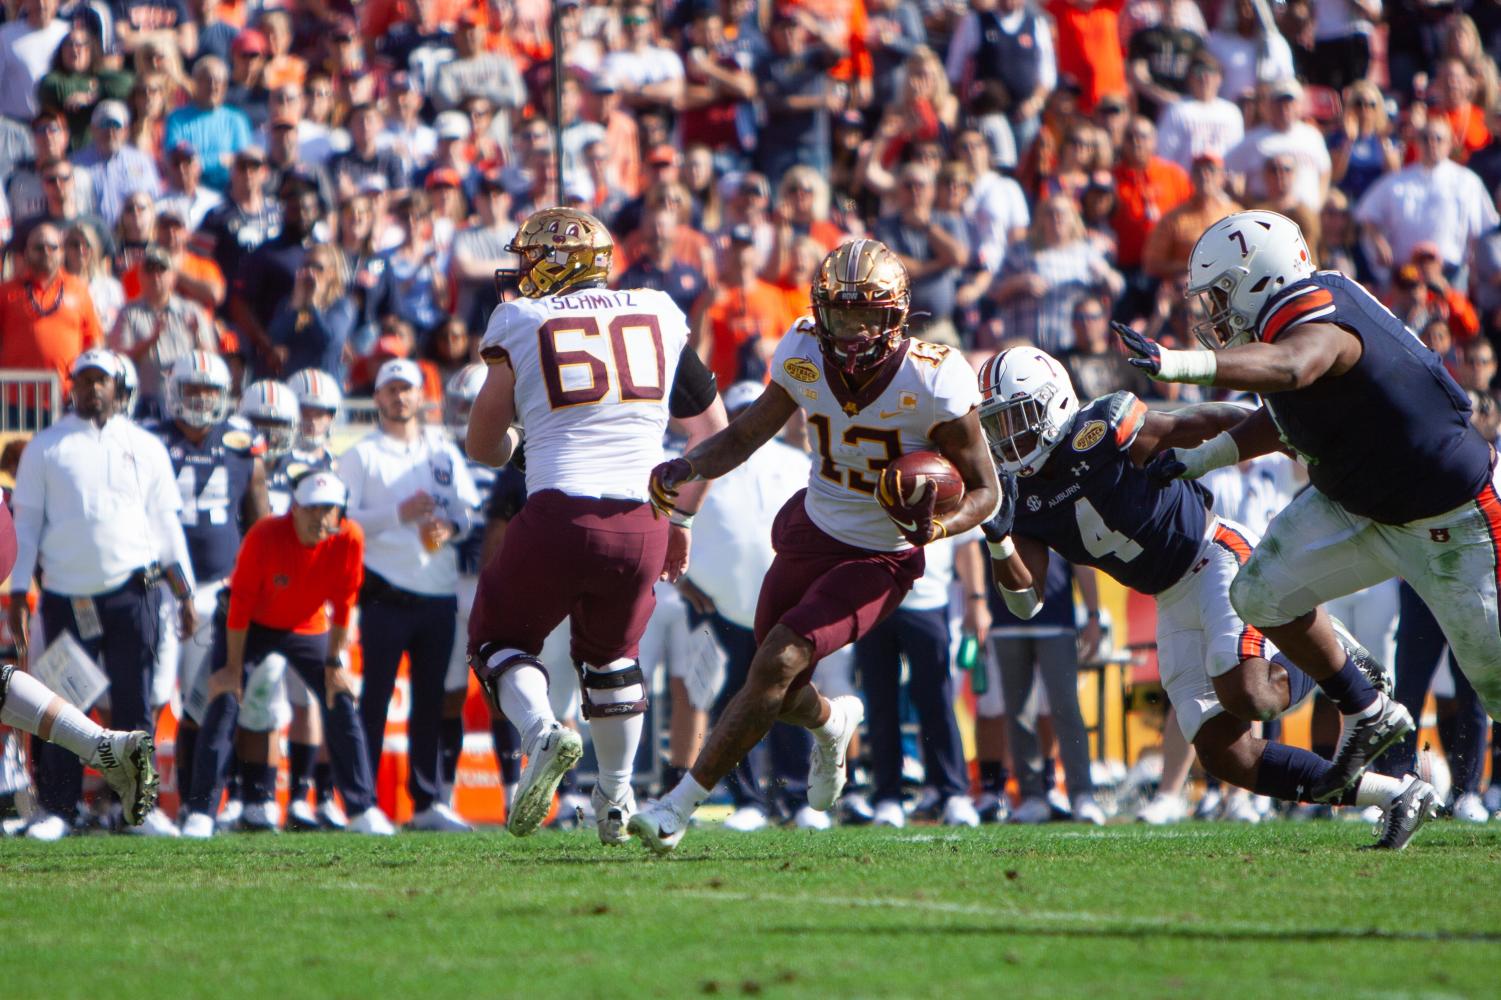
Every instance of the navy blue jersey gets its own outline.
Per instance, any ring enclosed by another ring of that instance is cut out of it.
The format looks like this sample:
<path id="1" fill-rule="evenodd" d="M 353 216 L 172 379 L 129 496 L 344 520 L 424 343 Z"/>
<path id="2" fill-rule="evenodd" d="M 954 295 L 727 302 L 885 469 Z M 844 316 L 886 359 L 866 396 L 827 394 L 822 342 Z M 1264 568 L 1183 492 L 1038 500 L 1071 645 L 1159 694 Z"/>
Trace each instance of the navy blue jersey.
<path id="1" fill-rule="evenodd" d="M 336 458 L 325 449 L 321 454 L 314 454 L 294 448 L 267 466 L 267 483 L 271 514 L 277 517 L 291 509 L 293 482 L 309 471 L 336 471 Z"/>
<path id="2" fill-rule="evenodd" d="M 490 487 L 490 494 L 485 506 L 486 521 L 501 520 L 509 522 L 519 514 L 527 499 L 525 473 L 513 464 L 508 464 L 497 471 Z"/>
<path id="3" fill-rule="evenodd" d="M 1285 442 L 1306 461 L 1313 486 L 1351 513 L 1385 524 L 1401 524 L 1443 513 L 1472 501 L 1490 478 L 1490 447 L 1469 422 L 1470 401 L 1436 356 L 1363 286 L 1338 272 L 1321 271 L 1291 286 L 1267 305 L 1258 323 L 1259 338 L 1269 344 L 1289 329 L 1311 321 L 1334 323 L 1356 334 L 1364 344 L 1361 358 L 1347 374 L 1323 378 L 1305 388 L 1266 395 L 1265 403 Z"/>
<path id="4" fill-rule="evenodd" d="M 1077 629 L 1073 590 L 1073 567 L 1067 560 L 1051 552 L 1044 588 L 1043 608 L 1032 619 L 1020 619 L 1006 606 L 999 588 L 994 581 L 991 560 L 985 560 L 988 581 L 987 594 L 993 621 L 992 629 L 1031 628 L 1051 628 L 1061 631 L 1073 632 Z"/>
<path id="5" fill-rule="evenodd" d="M 456 549 L 459 573 L 468 576 L 477 576 L 481 567 L 482 549 L 486 526 L 482 520 L 478 520 L 464 538 L 456 543 Z M 480 500 L 479 509 L 485 509 L 497 478 L 497 469 L 471 460 L 468 464 L 470 473 L 478 490 Z"/>
<path id="6" fill-rule="evenodd" d="M 195 578 L 201 581 L 219 581 L 231 575 L 242 536 L 241 514 L 250 484 L 258 445 L 253 427 L 236 416 L 213 427 L 202 441 L 194 445 L 173 420 L 147 426 L 162 440 L 168 451 L 182 500 L 180 517 Z"/>
<path id="7" fill-rule="evenodd" d="M 1070 563 L 1098 568 L 1125 586 L 1149 595 L 1160 593 L 1178 581 L 1189 568 L 1204 542 L 1211 495 L 1196 481 L 1179 480 L 1159 489 L 1130 458 L 1129 451 L 1147 416 L 1147 407 L 1130 392 L 1119 392 L 1093 401 L 1078 413 L 1067 438 L 1056 446 L 1049 460 L 1037 474 L 1020 478 L 1015 534 L 1042 541 Z"/>

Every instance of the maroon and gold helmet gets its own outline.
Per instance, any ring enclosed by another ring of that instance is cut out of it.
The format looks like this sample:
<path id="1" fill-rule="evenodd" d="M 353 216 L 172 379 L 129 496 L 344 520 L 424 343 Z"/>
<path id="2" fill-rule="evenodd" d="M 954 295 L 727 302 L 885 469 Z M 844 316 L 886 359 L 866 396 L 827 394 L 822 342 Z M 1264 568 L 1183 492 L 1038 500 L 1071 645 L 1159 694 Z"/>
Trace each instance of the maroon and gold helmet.
<path id="1" fill-rule="evenodd" d="M 844 243 L 827 256 L 817 270 L 812 283 L 811 300 L 820 348 L 827 364 L 848 376 L 870 371 L 889 359 L 905 337 L 910 300 L 910 278 L 899 257 L 880 241 L 861 238 Z"/>
<path id="2" fill-rule="evenodd" d="M 555 207 L 538 210 L 524 221 L 506 249 L 520 258 L 520 266 L 514 270 L 497 271 L 497 284 L 513 282 L 522 296 L 536 298 L 563 293 L 573 288 L 591 284 L 603 284 L 608 278 L 614 246 L 613 239 L 603 223 L 588 213 L 570 208 Z"/>

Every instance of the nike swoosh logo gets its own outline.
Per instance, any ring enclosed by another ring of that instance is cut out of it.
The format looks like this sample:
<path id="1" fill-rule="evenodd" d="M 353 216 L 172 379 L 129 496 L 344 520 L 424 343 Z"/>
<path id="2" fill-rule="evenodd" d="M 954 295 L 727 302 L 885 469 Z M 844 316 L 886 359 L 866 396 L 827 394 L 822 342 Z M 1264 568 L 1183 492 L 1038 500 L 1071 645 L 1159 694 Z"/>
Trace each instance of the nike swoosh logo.
<path id="1" fill-rule="evenodd" d="M 895 411 L 880 411 L 879 418 L 885 420 L 899 416 L 905 411 L 899 410 Z"/>
<path id="2" fill-rule="evenodd" d="M 892 517 L 892 521 L 901 529 L 905 531 L 915 531 L 916 527 L 915 522 L 907 523 Z"/>

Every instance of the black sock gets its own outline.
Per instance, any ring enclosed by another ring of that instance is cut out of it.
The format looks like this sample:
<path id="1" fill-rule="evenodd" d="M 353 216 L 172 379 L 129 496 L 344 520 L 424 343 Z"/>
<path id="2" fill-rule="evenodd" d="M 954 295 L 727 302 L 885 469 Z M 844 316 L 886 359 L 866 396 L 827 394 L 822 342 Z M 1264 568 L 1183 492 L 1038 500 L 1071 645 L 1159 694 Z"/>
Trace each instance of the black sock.
<path id="1" fill-rule="evenodd" d="M 1318 686 L 1312 677 L 1295 665 L 1282 654 L 1278 653 L 1273 657 L 1272 662 L 1282 666 L 1287 673 L 1290 692 L 1289 709 L 1296 707 Z"/>
<path id="2" fill-rule="evenodd" d="M 243 801 L 243 776 L 242 763 L 236 750 L 231 762 L 225 787 L 228 800 Z"/>
<path id="3" fill-rule="evenodd" d="M 1492 722 L 1490 735 L 1491 739 L 1490 753 L 1491 757 L 1491 781 L 1492 785 L 1501 784 L 1501 721 Z"/>
<path id="4" fill-rule="evenodd" d="M 241 761 L 241 768 L 243 791 L 246 800 L 253 803 L 260 803 L 273 800 L 275 796 L 276 770 L 273 765 L 265 763 L 257 763 Z"/>
<path id="5" fill-rule="evenodd" d="M 289 742 L 289 777 L 292 799 L 306 801 L 313 784 L 313 772 L 318 750 L 316 745 L 298 742 Z"/>
<path id="6" fill-rule="evenodd" d="M 332 799 L 335 788 L 335 784 L 331 764 L 327 761 L 320 760 L 315 763 L 313 769 L 314 785 L 316 796 L 316 801 L 321 804 Z"/>
<path id="7" fill-rule="evenodd" d="M 1376 702 L 1378 694 L 1348 654 L 1344 665 L 1336 674 L 1319 682 L 1321 689 L 1335 704 L 1344 716 L 1358 715 Z"/>
<path id="8" fill-rule="evenodd" d="M 1307 792 L 1322 775 L 1332 767 L 1330 762 L 1306 750 L 1279 743 L 1266 743 L 1252 790 L 1258 794 L 1286 801 L 1298 802 L 1307 801 Z"/>
<path id="9" fill-rule="evenodd" d="M 1451 768 L 1453 795 L 1456 799 L 1461 795 L 1478 792 L 1483 770 L 1480 748 L 1477 744 L 1477 738 L 1484 740 L 1484 729 L 1477 733 L 1465 705 L 1460 704 L 1455 711 L 1438 714 L 1436 729 L 1442 746 Z"/>
<path id="10" fill-rule="evenodd" d="M 442 778 L 446 786 L 452 787 L 455 783 L 459 759 L 462 751 L 464 736 L 463 720 L 461 716 L 441 719 L 439 725 L 439 738 Z"/>
<path id="11" fill-rule="evenodd" d="M 1042 772 L 1041 772 L 1045 793 L 1053 791 L 1056 787 L 1057 783 L 1056 774 L 1056 759 L 1051 757 L 1044 757 L 1043 760 Z"/>
<path id="12" fill-rule="evenodd" d="M 980 760 L 979 765 L 980 782 L 983 791 L 998 795 L 1003 794 L 1008 778 L 1006 769 L 1002 761 L 990 760 Z"/>
<path id="13" fill-rule="evenodd" d="M 176 780 L 180 804 L 179 812 L 191 791 L 194 771 L 193 767 L 199 731 L 196 726 L 188 726 L 180 724 L 175 741 L 175 758 Z"/>
<path id="14" fill-rule="evenodd" d="M 688 772 L 687 768 L 679 767 L 671 765 L 665 765 L 663 771 L 663 787 L 664 793 L 677 786 Z"/>
<path id="15" fill-rule="evenodd" d="M 519 781 L 520 771 L 520 738 L 515 728 L 503 718 L 493 718 L 491 724 L 491 731 L 494 750 L 503 785 L 514 785 Z"/>

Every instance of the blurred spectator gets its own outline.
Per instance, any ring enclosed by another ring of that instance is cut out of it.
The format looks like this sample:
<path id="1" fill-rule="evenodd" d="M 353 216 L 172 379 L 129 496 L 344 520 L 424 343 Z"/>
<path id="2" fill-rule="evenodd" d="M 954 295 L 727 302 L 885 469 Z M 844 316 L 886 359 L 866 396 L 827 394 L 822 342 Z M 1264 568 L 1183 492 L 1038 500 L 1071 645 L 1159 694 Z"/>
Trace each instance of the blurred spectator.
<path id="1" fill-rule="evenodd" d="M 1018 150 L 1027 148 L 1038 131 L 1043 103 L 1058 82 L 1052 30 L 1039 11 L 1025 0 L 979 0 L 959 22 L 950 41 L 946 59 L 949 78 L 964 96 L 973 96 L 989 83 L 1001 84 L 1009 103 L 1008 116 Z"/>
<path id="2" fill-rule="evenodd" d="M 1308 63 L 1309 82 L 1340 90 L 1367 77 L 1371 62 L 1371 36 L 1375 30 L 1375 23 L 1383 20 L 1382 5 L 1378 0 L 1314 0 L 1313 58 Z"/>
<path id="3" fill-rule="evenodd" d="M 640 131 L 636 119 L 622 108 L 622 101 L 613 81 L 601 74 L 591 81 L 584 99 L 585 116 L 605 126 L 605 140 L 610 159 L 607 170 L 611 185 L 627 197 L 639 195 L 642 185 L 642 173 Z"/>
<path id="4" fill-rule="evenodd" d="M 1349 200 L 1342 191 L 1336 188 L 1331 190 L 1320 215 L 1322 248 L 1321 255 L 1315 262 L 1317 267 L 1340 271 L 1365 283 L 1372 281 L 1370 269 L 1366 262 L 1365 251 L 1359 239 L 1359 228 L 1354 219 Z"/>
<path id="5" fill-rule="evenodd" d="M 1431 300 L 1442 303 L 1441 311 L 1457 343 L 1463 344 L 1471 340 L 1479 333 L 1480 328 L 1476 309 L 1463 290 L 1450 284 L 1444 275 L 1444 265 L 1436 245 L 1428 240 L 1415 246 L 1411 263 L 1417 268 L 1421 280 Z"/>
<path id="6" fill-rule="evenodd" d="M 1448 158 L 1452 147 L 1448 121 L 1435 117 L 1421 128 L 1419 161 L 1376 182 L 1359 201 L 1354 212 L 1373 254 L 1372 264 L 1386 270 L 1412 258 L 1416 245 L 1427 240 L 1436 243 L 1451 281 L 1467 264 L 1473 241 L 1499 222 L 1496 209 L 1476 174 Z"/>
<path id="7" fill-rule="evenodd" d="M 174 361 L 193 351 L 200 350 L 217 354 L 219 346 L 213 322 L 201 305 L 176 292 L 178 273 L 171 254 L 164 247 L 152 246 L 146 250 L 139 275 L 140 294 L 124 308 L 108 336 L 108 347 L 127 356 L 137 368 L 139 383 L 139 405 L 142 418 L 165 416 L 166 379 Z"/>
<path id="8" fill-rule="evenodd" d="M 381 145 L 393 149 L 401 160 L 409 179 L 430 160 L 437 146 L 437 137 L 433 129 L 422 117 L 424 98 L 419 82 L 405 71 L 398 71 L 389 78 L 389 106 L 386 113 L 386 125 L 381 137 Z M 525 150 L 518 148 L 516 157 L 521 158 Z"/>
<path id="9" fill-rule="evenodd" d="M 1387 114 L 1385 100 L 1374 83 L 1361 79 L 1348 87 L 1344 96 L 1344 113 L 1339 131 L 1331 135 L 1329 142 L 1331 154 L 1331 177 L 1335 184 L 1352 199 L 1359 199 L 1382 175 L 1399 169 L 1402 161 L 1401 150 L 1391 137 L 1391 124 Z"/>
<path id="10" fill-rule="evenodd" d="M 1134 316 L 1133 307 L 1144 313 L 1155 283 L 1149 274 L 1143 275 L 1143 251 L 1148 239 L 1163 215 L 1187 200 L 1192 192 L 1187 173 L 1180 166 L 1155 155 L 1156 130 L 1146 118 L 1138 117 L 1129 124 L 1114 175 L 1117 188 L 1117 206 L 1114 218 L 1117 246 L 1116 263 L 1139 298 L 1134 307 L 1128 304 L 1125 314 Z"/>
<path id="11" fill-rule="evenodd" d="M 958 133 L 954 143 L 956 156 L 969 169 L 971 180 L 970 194 L 963 211 L 974 227 L 977 240 L 972 250 L 980 265 L 993 274 L 1001 268 L 1008 246 L 1025 238 L 1031 215 L 1024 193 L 1016 181 L 992 168 L 989 144 L 979 130 L 969 129 Z"/>
<path id="12" fill-rule="evenodd" d="M 321 214 L 335 203 L 335 194 L 332 181 L 325 167 L 305 161 L 302 157 L 302 145 L 299 141 L 296 123 L 286 117 L 269 123 L 269 143 L 265 148 L 268 171 L 265 177 L 265 188 L 268 193 L 279 192 L 290 177 L 314 187 L 318 194 Z"/>
<path id="13" fill-rule="evenodd" d="M 754 69 L 765 116 L 758 133 L 756 160 L 758 169 L 774 183 L 780 183 L 790 168 L 803 164 L 824 175 L 830 167 L 830 110 L 842 103 L 838 86 L 829 78 L 829 70 L 838 62 L 842 49 L 836 37 L 838 25 L 822 24 L 803 8 L 788 9 L 779 5 L 771 18 L 771 49 Z"/>
<path id="14" fill-rule="evenodd" d="M 298 161 L 321 167 L 325 167 L 335 151 L 335 137 L 327 124 L 311 114 L 307 91 L 301 83 L 289 82 L 271 89 L 269 101 L 270 118 L 260 129 L 255 140 L 270 150 L 275 146 L 274 134 L 280 129 L 291 126 L 295 135 L 296 157 Z M 323 89 L 327 91 L 326 80 Z"/>
<path id="15" fill-rule="evenodd" d="M 501 125 L 495 139 L 503 145 L 509 145 L 509 127 L 510 113 L 527 105 L 528 95 L 515 61 L 504 55 L 486 51 L 484 44 L 484 28 L 476 8 L 462 15 L 455 37 L 456 58 L 444 63 L 437 68 L 430 93 L 433 104 L 440 110 L 458 109 L 466 97 L 480 95 L 489 99 L 494 107 L 503 110 L 496 118 Z"/>
<path id="16" fill-rule="evenodd" d="M 1073 348 L 1060 357 L 1081 400 L 1091 400 L 1124 390 L 1140 395 L 1152 395 L 1150 381 L 1142 370 L 1130 365 L 1117 346 L 1110 328 L 1110 313 L 1106 302 L 1101 296 L 1090 294 L 1079 299 L 1072 313 Z"/>
<path id="17" fill-rule="evenodd" d="M 260 147 L 250 146 L 235 153 L 226 200 L 209 212 L 194 235 L 195 247 L 202 253 L 212 257 L 227 278 L 233 279 L 244 257 L 280 232 L 280 205 L 264 195 L 264 182 L 267 172 L 265 153 Z"/>
<path id="18" fill-rule="evenodd" d="M 921 8 L 911 0 L 870 0 L 867 4 L 867 32 L 865 42 L 872 61 L 872 106 L 878 108 L 888 107 L 896 100 L 902 81 L 902 66 L 915 49 L 928 43 Z"/>
<path id="19" fill-rule="evenodd" d="M 146 247 L 153 241 L 155 233 L 156 201 L 152 195 L 145 192 L 136 192 L 125 199 L 119 218 L 114 228 L 114 269 L 117 274 L 124 274 L 139 266 Z"/>
<path id="20" fill-rule="evenodd" d="M 1080 89 L 1080 109 L 1088 114 L 1106 94 L 1124 97 L 1128 90 L 1124 56 L 1119 41 L 1118 16 L 1125 0 L 1049 0 L 1043 7 L 1055 22 L 1058 73 L 1077 82 Z"/>
<path id="21" fill-rule="evenodd" d="M 1204 51 L 1193 56 L 1188 68 L 1186 96 L 1167 107 L 1158 120 L 1158 154 L 1188 170 L 1195 158 L 1207 153 L 1223 158 L 1244 137 L 1244 119 L 1239 107 L 1218 95 L 1222 77 L 1218 61 L 1210 52 Z"/>
<path id="22" fill-rule="evenodd" d="M 899 175 L 896 213 L 877 219 L 871 234 L 892 249 L 906 267 L 911 283 L 911 334 L 917 338 L 954 347 L 961 346 L 959 334 L 953 322 L 957 284 L 970 255 L 964 224 L 957 215 L 935 212 L 936 178 L 932 170 L 921 164 L 908 164 Z"/>
<path id="23" fill-rule="evenodd" d="M 68 156 L 68 133 L 62 113 L 53 111 L 42 111 L 31 121 L 32 157 L 16 163 L 4 185 L 12 222 L 18 226 L 27 220 L 49 215 L 46 187 L 42 175 L 42 165 L 56 161 L 66 161 Z M 78 176 L 70 176 L 68 199 L 83 210 L 91 211 L 95 202 L 91 178 L 86 172 Z"/>
<path id="24" fill-rule="evenodd" d="M 1472 154 L 1490 144 L 1493 139 L 1486 122 L 1486 108 L 1477 106 L 1472 100 L 1477 89 L 1476 84 L 1464 62 L 1457 58 L 1448 58 L 1440 62 L 1430 89 L 1429 121 L 1441 116 L 1449 124 L 1453 147 L 1451 155 L 1460 163 L 1466 163 Z"/>
<path id="25" fill-rule="evenodd" d="M 756 143 L 750 103 L 757 95 L 757 82 L 753 72 L 755 56 L 725 37 L 723 20 L 716 0 L 690 0 L 691 16 L 685 39 L 687 47 L 684 56 L 685 86 L 679 103 L 681 138 L 684 146 L 701 142 L 714 152 L 717 163 L 724 169 L 744 168 Z"/>
<path id="26" fill-rule="evenodd" d="M 656 107 L 673 108 L 681 99 L 684 87 L 684 66 L 676 50 L 659 44 L 656 18 L 651 5 L 634 3 L 626 7 L 622 19 L 625 35 L 624 48 L 607 54 L 600 71 L 608 76 L 633 108 Z"/>
<path id="27" fill-rule="evenodd" d="M 62 229 L 50 222 L 44 222 L 31 229 L 24 244 L 24 258 L 13 277 L 0 286 L 0 369 L 49 369 L 57 373 L 64 386 L 68 385 L 70 365 L 85 350 L 99 345 L 104 337 L 85 280 L 63 270 Z"/>
<path id="28" fill-rule="evenodd" d="M 1262 186 L 1265 192 L 1263 197 L 1250 200 L 1248 207 L 1275 212 L 1291 219 L 1300 226 L 1309 249 L 1317 261 L 1322 256 L 1320 213 L 1299 199 L 1294 180 L 1297 172 L 1297 163 L 1291 154 L 1280 153 L 1269 157 L 1262 164 Z"/>
<path id="29" fill-rule="evenodd" d="M 1137 101 L 1137 112 L 1143 116 L 1155 120 L 1165 109 L 1178 102 L 1187 92 L 1188 79 L 1193 62 L 1204 50 L 1203 36 L 1185 23 L 1185 6 L 1174 2 L 1167 2 L 1158 23 L 1141 28 L 1130 37 L 1127 47 L 1129 83 Z"/>
<path id="30" fill-rule="evenodd" d="M 86 205 L 77 188 L 77 179 L 82 171 L 65 159 L 40 162 L 38 170 L 43 196 L 43 212 L 17 222 L 11 247 L 24 247 L 31 231 L 36 226 L 45 222 L 64 228 L 75 223 L 91 226 L 97 232 L 110 257 L 115 254 L 115 246 L 110 227 Z"/>
<path id="31" fill-rule="evenodd" d="M 394 191 L 406 186 L 405 171 L 397 154 L 389 147 L 382 149 L 379 145 L 382 117 L 378 108 L 372 104 L 361 104 L 350 108 L 348 120 L 350 148 L 334 156 L 328 165 L 336 194 L 341 200 L 350 197 L 360 190 L 368 178 L 378 177 L 388 191 Z"/>
<path id="32" fill-rule="evenodd" d="M 135 192 L 143 192 L 155 198 L 160 195 L 162 187 L 154 162 L 148 155 L 124 143 L 130 115 L 121 100 L 105 100 L 96 105 L 91 118 L 91 143 L 72 157 L 75 165 L 90 172 L 96 197 L 96 210 L 110 225 L 116 221 L 126 199 Z"/>
<path id="33" fill-rule="evenodd" d="M 228 84 L 228 71 L 217 57 L 205 57 L 194 66 L 192 103 L 174 111 L 168 116 L 163 143 L 168 150 L 185 141 L 197 151 L 202 161 L 204 184 L 222 191 L 229 183 L 229 170 L 236 154 L 251 143 L 250 123 L 244 112 L 225 103 Z"/>
<path id="34" fill-rule="evenodd" d="M 471 339 L 468 327 L 457 317 L 449 317 L 432 333 L 420 364 L 425 368 L 430 368 L 435 379 L 441 386 L 446 386 L 453 376 L 477 359 L 478 333 Z"/>
<path id="35" fill-rule="evenodd" d="M 782 336 L 799 316 L 790 311 L 781 291 L 757 276 L 759 255 L 751 227 L 742 223 L 729 230 L 727 248 L 722 252 L 719 276 L 699 314 L 695 330 L 697 352 L 714 374 L 722 392 L 742 378 L 759 379 Z"/>
<path id="36" fill-rule="evenodd" d="M 665 292 L 686 316 L 693 316 L 695 304 L 706 289 L 706 279 L 702 272 L 679 259 L 675 254 L 679 224 L 679 208 L 665 203 L 649 208 L 641 231 L 642 239 L 632 262 L 614 281 L 615 288 L 649 288 Z"/>
<path id="37" fill-rule="evenodd" d="M 167 192 L 160 202 L 159 214 L 171 212 L 184 221 L 189 232 L 197 231 L 210 211 L 222 204 L 224 199 L 220 193 L 202 185 L 202 163 L 195 149 L 185 141 L 171 150 L 167 157 Z"/>
<path id="38" fill-rule="evenodd" d="M 672 209 L 676 222 L 673 232 L 673 256 L 680 263 L 698 272 L 711 282 L 715 279 L 716 272 L 713 249 L 708 238 L 694 227 L 691 221 L 692 202 L 685 187 L 679 183 L 669 183 L 650 189 L 646 199 L 646 214 L 648 221 L 653 212 L 662 208 Z M 644 223 L 628 237 L 618 242 L 615 257 L 617 271 L 630 267 L 634 260 L 644 253 L 650 236 Z"/>
<path id="39" fill-rule="evenodd" d="M 303 369 L 317 369 L 331 374 L 339 384 L 343 383 L 346 351 L 358 317 L 355 307 L 346 294 L 348 278 L 344 256 L 337 247 L 319 243 L 309 250 L 296 270 L 291 297 L 279 305 L 268 329 L 279 376 L 283 381 Z"/>
<path id="40" fill-rule="evenodd" d="M 93 109 L 103 99 L 123 100 L 129 95 L 131 76 L 107 68 L 103 63 L 102 49 L 85 21 L 76 19 L 56 52 L 50 72 L 41 80 L 38 90 L 39 103 L 43 109 L 62 112 L 67 119 L 71 149 L 78 151 L 86 143 Z"/>
<path id="41" fill-rule="evenodd" d="M 51 68 L 54 54 L 71 29 L 67 21 L 57 18 L 59 0 L 22 0 L 19 8 L 21 16 L 0 26 L 0 114 L 23 121 L 30 120 L 39 111 L 38 84 Z"/>
<path id="42" fill-rule="evenodd" d="M 185 58 L 192 59 L 198 53 L 198 27 L 185 0 L 127 0 L 116 9 L 121 11 L 115 22 L 114 28 L 122 49 L 127 52 L 133 51 L 148 41 L 177 50 Z"/>
<path id="43" fill-rule="evenodd" d="M 1454 373 L 1462 388 L 1488 396 L 1492 393 L 1498 370 L 1496 348 L 1487 338 L 1475 338 L 1463 345 L 1459 354 L 1459 362 Z M 1494 440 L 1493 432 L 1487 439 Z"/>
<path id="44" fill-rule="evenodd" d="M 425 192 L 411 192 L 397 201 L 393 210 L 393 218 L 401 234 L 400 244 L 382 255 L 385 263 L 381 284 L 373 294 L 375 312 L 379 315 L 393 314 L 412 326 L 419 350 L 426 344 L 428 336 L 443 319 L 440 303 L 447 298 L 447 281 L 433 236 L 430 199 Z"/>
<path id="45" fill-rule="evenodd" d="M 1476 303 L 1487 336 L 1501 343 L 1501 223 L 1489 228 L 1476 243 L 1474 255 L 1473 285 Z"/>
<path id="46" fill-rule="evenodd" d="M 1221 26 L 1212 31 L 1207 41 L 1208 48 L 1219 61 L 1224 74 L 1220 95 L 1228 100 L 1238 102 L 1256 90 L 1258 84 L 1293 78 L 1295 70 L 1291 48 L 1270 20 L 1262 21 L 1255 0 L 1234 0 L 1233 6 L 1228 3 L 1221 8 Z"/>
<path id="47" fill-rule="evenodd" d="M 1047 142 L 1047 132 L 1034 149 L 1038 151 L 1039 178 L 1035 194 L 1040 199 L 1060 194 L 1073 198 L 1076 202 L 1096 172 L 1110 170 L 1114 163 L 1114 151 L 1106 132 L 1085 120 L 1076 120 L 1062 133 L 1061 142 L 1056 148 L 1056 158 L 1042 155 L 1040 148 Z"/>
<path id="48" fill-rule="evenodd" d="M 1236 179 L 1238 196 L 1246 200 L 1266 197 L 1264 162 L 1275 155 L 1286 153 L 1293 156 L 1297 167 L 1294 183 L 1297 198 L 1315 212 L 1321 207 L 1328 190 L 1331 172 L 1331 161 L 1324 137 L 1315 127 L 1302 120 L 1303 104 L 1303 88 L 1290 76 L 1268 86 L 1261 92 L 1260 105 L 1264 123 L 1248 130 L 1244 138 L 1225 155 L 1225 165 Z"/>
<path id="49" fill-rule="evenodd" d="M 226 279 L 213 260 L 189 251 L 189 230 L 180 214 L 174 209 L 163 207 L 157 211 L 152 231 L 152 243 L 169 254 L 176 277 L 175 286 L 177 294 L 196 302 L 211 314 L 224 304 L 226 293 Z M 137 298 L 144 287 L 141 281 L 141 266 L 138 262 L 122 274 L 122 282 L 128 301 Z"/>
<path id="50" fill-rule="evenodd" d="M 269 93 L 265 84 L 264 71 L 269 50 L 264 33 L 248 26 L 237 35 L 231 47 L 229 59 L 229 80 L 226 90 L 226 102 L 244 113 L 255 127 L 262 125 L 268 116 Z"/>
<path id="51" fill-rule="evenodd" d="M 997 303 L 1005 337 L 1023 338 L 1057 357 L 1073 345 L 1072 313 L 1074 306 L 1083 295 L 1105 291 L 1113 298 L 1124 289 L 1124 281 L 1087 238 L 1078 211 L 1071 199 L 1056 195 L 1042 201 L 1035 212 L 1027 241 L 1013 248 L 989 295 Z"/>
<path id="52" fill-rule="evenodd" d="M 264 70 L 265 86 L 273 91 L 292 85 L 300 87 L 305 81 L 307 76 L 306 61 L 291 52 L 294 36 L 289 12 L 281 9 L 270 9 L 260 17 L 257 26 L 266 36 L 268 51 L 268 58 Z M 424 9 L 431 9 L 431 5 L 416 5 L 419 18 Z M 383 41 L 391 41 L 389 34 Z"/>
<path id="53" fill-rule="evenodd" d="M 495 285 L 495 273 L 498 268 L 514 266 L 515 257 L 505 249 L 517 229 L 510 213 L 511 197 L 497 178 L 485 176 L 480 178 L 476 200 L 477 220 L 454 235 L 451 256 L 452 279 L 456 289 L 455 315 L 475 330 L 482 330 L 498 301 Z"/>
<path id="54" fill-rule="evenodd" d="M 1242 209 L 1226 192 L 1224 164 L 1216 154 L 1200 154 L 1194 159 L 1191 174 L 1192 191 L 1187 200 L 1167 212 L 1148 237 L 1143 252 L 1142 265 L 1147 274 L 1158 279 L 1177 278 L 1185 273 L 1193 247 L 1208 226 Z M 1093 398 L 1105 393 L 1091 393 L 1087 398 Z"/>
<path id="55" fill-rule="evenodd" d="M 165 133 L 166 120 L 170 109 L 176 106 L 176 86 L 166 74 L 153 72 L 135 78 L 127 99 L 127 109 L 131 115 L 126 141 L 137 149 L 159 159 L 164 148 L 162 144 Z"/>
<path id="56" fill-rule="evenodd" d="M 104 252 L 99 234 L 94 227 L 84 224 L 73 224 L 64 231 L 64 267 L 67 272 L 80 278 L 86 284 L 102 330 L 112 330 L 125 301 L 124 289 L 111 272 L 109 255 Z"/>
<path id="57" fill-rule="evenodd" d="M 283 184 L 280 194 L 282 223 L 280 233 L 244 256 L 235 269 L 226 273 L 233 275 L 227 314 L 242 338 L 242 352 L 258 366 L 258 370 L 276 372 L 279 361 L 267 328 L 280 305 L 291 297 L 297 270 L 313 241 L 313 230 L 321 211 L 317 188 L 308 181 L 293 177 Z"/>

